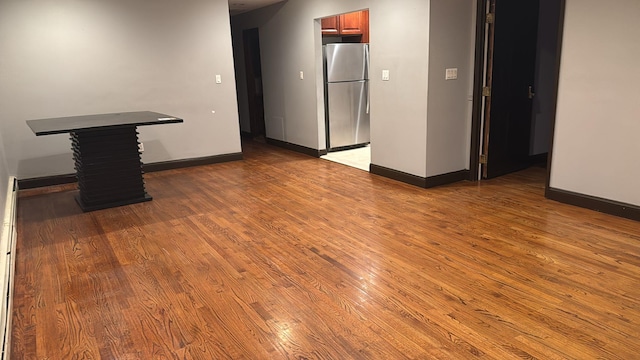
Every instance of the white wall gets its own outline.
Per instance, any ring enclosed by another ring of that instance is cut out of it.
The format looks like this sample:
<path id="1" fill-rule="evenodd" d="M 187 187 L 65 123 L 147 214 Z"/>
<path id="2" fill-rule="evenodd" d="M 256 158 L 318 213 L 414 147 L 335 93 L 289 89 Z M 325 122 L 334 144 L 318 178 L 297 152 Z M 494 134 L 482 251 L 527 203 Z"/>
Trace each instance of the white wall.
<path id="1" fill-rule="evenodd" d="M 68 135 L 36 137 L 26 125 L 24 120 L 75 115 L 146 110 L 161 112 L 184 118 L 186 123 L 143 127 L 139 128 L 140 136 L 145 145 L 144 162 L 152 162 L 192 158 L 241 152 L 227 0 L 193 0 L 185 3 L 168 0 L 146 1 L 142 0 L 86 1 L 62 0 L 0 1 L 0 130 L 4 138 L 9 172 L 24 178 L 74 173 Z M 214 74 L 222 74 L 223 84 L 215 85 Z"/>
<path id="2" fill-rule="evenodd" d="M 473 63 L 469 59 L 473 58 L 475 45 L 474 36 L 475 10 L 475 0 L 431 0 L 429 56 L 429 77 L 427 131 L 427 177 L 468 169 L 469 165 L 472 109 L 473 79 Z M 458 80 L 445 80 L 446 68 L 458 68 Z"/>
<path id="3" fill-rule="evenodd" d="M 266 132 L 268 137 L 315 149 L 325 149 L 320 27 L 316 19 L 332 15 L 368 8 L 370 13 L 371 84 L 371 127 L 372 163 L 422 177 L 426 177 L 426 135 L 429 33 L 429 0 L 401 0 L 397 1 L 377 0 L 290 0 L 269 8 L 234 17 L 234 34 L 236 38 L 243 28 L 259 27 L 264 91 Z M 382 83 L 380 76 L 382 69 L 389 69 L 391 81 Z M 299 71 L 305 71 L 305 80 L 299 80 Z"/>
<path id="4" fill-rule="evenodd" d="M 640 206 L 640 189 L 637 184 L 640 173 L 640 58 L 640 2 L 636 0 L 567 0 L 566 8 L 558 101 L 550 184 L 554 188 L 622 202 Z"/>

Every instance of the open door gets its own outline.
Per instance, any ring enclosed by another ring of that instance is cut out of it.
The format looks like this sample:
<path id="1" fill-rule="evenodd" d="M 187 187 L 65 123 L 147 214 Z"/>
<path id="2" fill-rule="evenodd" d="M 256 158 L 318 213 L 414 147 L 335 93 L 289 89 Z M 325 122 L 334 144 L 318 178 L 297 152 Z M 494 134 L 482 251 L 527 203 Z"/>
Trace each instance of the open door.
<path id="1" fill-rule="evenodd" d="M 492 178 L 523 169 L 529 165 L 529 158 L 534 90 L 539 4 L 539 0 L 490 0 L 490 13 L 488 33 L 488 49 L 486 79 L 483 94 L 485 101 L 483 150 L 481 158 L 483 178 Z"/>

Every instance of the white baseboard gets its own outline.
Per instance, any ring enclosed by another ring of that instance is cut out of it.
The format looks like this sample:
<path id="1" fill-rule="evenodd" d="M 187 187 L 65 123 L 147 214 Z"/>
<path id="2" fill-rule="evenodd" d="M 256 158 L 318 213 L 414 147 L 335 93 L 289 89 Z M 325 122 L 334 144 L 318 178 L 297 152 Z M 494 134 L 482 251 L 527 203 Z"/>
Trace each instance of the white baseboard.
<path id="1" fill-rule="evenodd" d="M 13 290 L 15 263 L 14 258 L 17 235 L 16 221 L 17 211 L 17 196 L 18 190 L 16 177 L 10 177 L 7 192 L 7 196 L 0 240 L 0 328 L 2 339 L 2 360 L 10 358 L 11 330 L 11 326 L 13 298 Z"/>

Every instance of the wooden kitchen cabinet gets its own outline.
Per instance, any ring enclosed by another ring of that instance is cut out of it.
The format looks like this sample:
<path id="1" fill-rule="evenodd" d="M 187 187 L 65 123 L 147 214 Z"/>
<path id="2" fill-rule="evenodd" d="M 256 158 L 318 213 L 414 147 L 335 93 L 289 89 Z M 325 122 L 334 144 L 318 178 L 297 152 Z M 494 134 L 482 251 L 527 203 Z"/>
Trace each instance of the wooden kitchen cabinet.
<path id="1" fill-rule="evenodd" d="M 331 16 L 333 17 L 329 17 L 321 19 L 322 33 L 324 35 L 338 35 L 340 34 L 339 23 L 339 16 Z"/>
<path id="2" fill-rule="evenodd" d="M 357 12 L 359 15 L 360 29 L 362 35 L 361 42 L 362 43 L 369 43 L 369 11 L 367 10 Z"/>
<path id="3" fill-rule="evenodd" d="M 362 34 L 362 29 L 364 25 L 361 20 L 363 17 L 363 11 L 354 12 L 340 15 L 339 16 L 339 27 L 341 35 L 358 35 Z"/>
<path id="4" fill-rule="evenodd" d="M 354 36 L 361 35 L 361 43 L 369 43 L 369 14 L 368 10 L 354 12 L 321 19 L 322 34 L 328 36 Z"/>

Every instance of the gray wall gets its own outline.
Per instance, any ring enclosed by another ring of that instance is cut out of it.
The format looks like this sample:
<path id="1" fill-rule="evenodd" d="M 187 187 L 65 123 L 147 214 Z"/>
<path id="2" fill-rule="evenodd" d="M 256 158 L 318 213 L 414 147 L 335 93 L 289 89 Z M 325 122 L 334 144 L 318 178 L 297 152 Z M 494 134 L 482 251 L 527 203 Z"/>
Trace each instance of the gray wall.
<path id="1" fill-rule="evenodd" d="M 349 1 L 331 0 L 290 0 L 274 7 L 234 17 L 234 43 L 241 43 L 241 29 L 259 27 L 260 31 L 267 136 L 273 138 L 315 149 L 325 149 L 324 104 L 320 26 L 317 18 L 363 9 L 370 9 L 371 82 L 371 141 L 372 163 L 422 177 L 427 177 L 427 110 L 430 69 L 430 1 L 418 0 L 385 1 L 381 0 L 355 0 Z M 445 63 L 449 66 L 453 57 L 464 56 L 455 62 L 461 73 L 454 90 L 434 90 L 434 97 L 454 93 L 455 99 L 447 99 L 447 103 L 434 110 L 433 138 L 438 138 L 438 132 L 447 133 L 460 131 L 455 140 L 434 145 L 432 158 L 445 163 L 434 165 L 432 174 L 465 169 L 468 162 L 468 145 L 470 136 L 467 132 L 469 118 L 463 118 L 467 115 L 469 86 L 471 78 L 470 64 L 472 0 L 455 1 L 451 4 L 443 0 L 437 0 L 435 12 L 453 16 L 454 25 L 439 22 L 435 30 L 438 36 L 445 37 L 445 31 L 454 30 L 462 43 L 447 47 L 443 44 L 436 46 L 434 60 L 442 62 L 432 68 L 444 79 L 444 70 L 439 68 Z M 239 79 L 244 77 L 238 52 L 241 46 L 236 46 L 236 69 Z M 390 70 L 390 81 L 381 81 L 382 69 Z M 305 81 L 298 78 L 299 71 L 305 71 Z M 433 86 L 444 86 L 435 80 Z M 446 114 L 452 108 L 455 114 Z M 453 11 L 463 11 L 460 16 Z M 462 24 L 462 30 L 455 27 Z M 434 106 L 440 105 L 434 99 Z"/>
<path id="2" fill-rule="evenodd" d="M 468 169 L 469 165 L 472 109 L 473 79 L 473 58 L 475 43 L 474 38 L 475 26 L 475 0 L 431 0 L 429 58 L 428 116 L 427 121 L 427 177 Z M 446 68 L 458 68 L 458 80 L 445 80 Z"/>
<path id="3" fill-rule="evenodd" d="M 241 152 L 227 0 L 195 0 L 184 3 L 170 0 L 146 1 L 142 0 L 88 1 L 56 0 L 0 1 L 0 114 L 0 131 L 3 136 L 9 172 L 23 178 L 47 176 L 74 172 L 68 135 L 55 135 L 36 138 L 24 122 L 29 119 L 112 112 L 151 110 L 170 114 L 186 119 L 184 124 L 142 127 L 138 130 L 145 147 L 143 161 L 152 162 L 191 158 Z M 215 74 L 221 74 L 224 83 L 215 85 Z"/>
<path id="4" fill-rule="evenodd" d="M 565 18 L 558 101 L 550 185 L 555 188 L 636 205 L 640 205 L 640 190 L 638 186 L 640 175 L 640 68 L 637 63 L 640 58 L 640 3 L 636 0 L 613 0 L 604 2 L 597 0 L 567 0 Z"/>
<path id="5" fill-rule="evenodd" d="M 426 178 L 427 91 L 428 87 L 429 33 L 429 1 L 381 1 L 372 3 L 370 10 L 371 75 L 371 159 L 373 164 Z M 390 81 L 381 81 L 381 73 L 384 68 L 390 70 Z"/>

